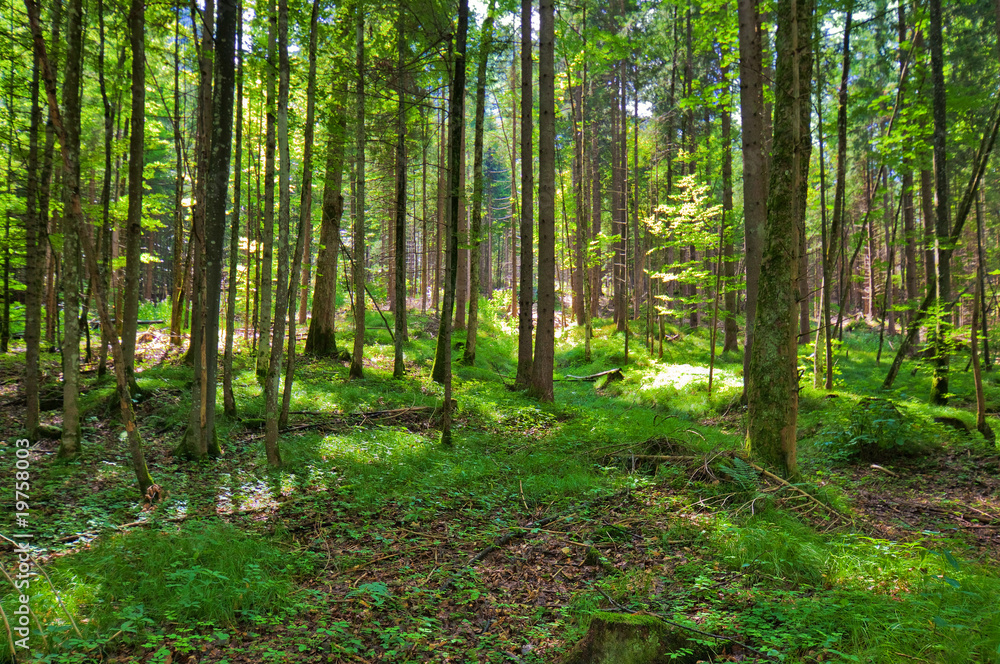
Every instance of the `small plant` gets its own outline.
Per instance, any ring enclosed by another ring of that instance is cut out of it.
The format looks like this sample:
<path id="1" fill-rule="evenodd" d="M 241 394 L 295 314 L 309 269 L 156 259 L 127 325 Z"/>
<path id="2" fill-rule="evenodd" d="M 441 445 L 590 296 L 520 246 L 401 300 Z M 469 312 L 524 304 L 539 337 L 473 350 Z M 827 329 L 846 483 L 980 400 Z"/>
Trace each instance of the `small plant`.
<path id="1" fill-rule="evenodd" d="M 827 449 L 829 458 L 836 461 L 846 461 L 857 458 L 870 461 L 886 459 L 903 454 L 913 435 L 913 425 L 890 399 L 870 397 L 861 400 L 850 412 L 846 428 L 826 432 L 829 438 L 821 444 Z"/>

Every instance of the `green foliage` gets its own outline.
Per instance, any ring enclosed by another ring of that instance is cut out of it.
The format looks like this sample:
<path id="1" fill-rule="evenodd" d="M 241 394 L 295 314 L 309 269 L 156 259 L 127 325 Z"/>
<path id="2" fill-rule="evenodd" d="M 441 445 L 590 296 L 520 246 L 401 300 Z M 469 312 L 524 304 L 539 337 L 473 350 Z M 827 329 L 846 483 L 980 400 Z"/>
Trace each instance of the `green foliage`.
<path id="1" fill-rule="evenodd" d="M 844 461 L 860 457 L 869 460 L 876 460 L 898 456 L 907 452 L 907 445 L 912 440 L 914 432 L 911 422 L 891 400 L 883 398 L 864 398 L 851 408 L 846 427 L 826 431 L 829 439 L 820 444 L 827 449 L 828 457 L 833 460 Z"/>

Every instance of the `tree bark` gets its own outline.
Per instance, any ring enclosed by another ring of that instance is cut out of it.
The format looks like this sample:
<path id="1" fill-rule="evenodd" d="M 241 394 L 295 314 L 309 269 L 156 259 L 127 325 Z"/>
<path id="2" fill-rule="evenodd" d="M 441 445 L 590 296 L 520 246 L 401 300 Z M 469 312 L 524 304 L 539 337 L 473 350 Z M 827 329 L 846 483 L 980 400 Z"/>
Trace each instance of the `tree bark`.
<path id="1" fill-rule="evenodd" d="M 471 246 L 470 261 L 470 292 L 469 313 L 465 347 L 462 363 L 471 367 L 475 362 L 478 328 L 478 306 L 480 294 L 481 270 L 480 260 L 482 236 L 482 204 L 484 183 L 483 167 L 485 108 L 485 98 L 488 60 L 492 51 L 494 18 L 494 0 L 491 0 L 482 28 L 482 40 L 478 65 L 476 95 L 476 109 L 473 166 L 473 186 L 470 242 Z"/>
<path id="2" fill-rule="evenodd" d="M 340 242 L 340 227 L 344 209 L 344 199 L 342 194 L 344 154 L 347 118 L 341 107 L 334 101 L 328 116 L 328 141 L 326 161 L 319 250 L 316 263 L 316 283 L 313 296 L 313 307 L 306 344 L 305 351 L 322 357 L 337 354 L 335 327 L 337 276 L 337 267 Z"/>
<path id="3" fill-rule="evenodd" d="M 447 259 L 445 285 L 442 303 L 437 351 L 432 378 L 444 383 L 444 401 L 442 411 L 442 423 L 441 442 L 443 446 L 452 446 L 452 371 L 451 364 L 452 310 L 454 306 L 458 260 L 458 219 L 462 192 L 460 186 L 461 155 L 464 149 L 462 142 L 464 119 L 464 104 L 466 80 L 466 54 L 468 23 L 468 0 L 459 0 L 458 29 L 453 61 L 454 78 L 451 86 L 449 104 L 448 160 L 449 164 L 448 175 L 449 201 L 448 206 Z"/>
<path id="4" fill-rule="evenodd" d="M 534 258 L 533 245 L 534 207 L 533 196 L 534 186 L 533 163 L 533 111 L 531 17 L 531 0 L 521 0 L 521 118 L 521 187 L 520 232 L 520 265 L 518 295 L 518 357 L 515 386 L 526 390 L 531 380 L 533 318 L 533 280 Z"/>
<path id="5" fill-rule="evenodd" d="M 263 240 L 261 254 L 261 265 L 258 324 L 259 342 L 257 347 L 256 372 L 258 378 L 266 378 L 269 367 L 270 348 L 272 329 L 271 311 L 274 291 L 272 273 L 273 267 L 274 219 L 274 193 L 276 132 L 276 83 L 275 79 L 276 65 L 277 14 L 274 0 L 268 2 L 268 36 L 266 78 L 266 133 L 264 175 L 264 213 L 262 219 L 262 230 Z"/>
<path id="6" fill-rule="evenodd" d="M 80 186 L 81 95 L 80 84 L 83 62 L 83 13 L 82 0 L 70 0 L 67 10 L 67 56 L 63 84 L 64 129 L 62 138 L 63 150 L 63 248 L 61 281 L 63 286 L 64 328 L 62 349 L 63 389 L 63 431 L 58 454 L 61 458 L 74 456 L 81 451 L 81 436 L 79 402 L 79 305 L 80 268 L 79 233 L 83 220 Z"/>
<path id="7" fill-rule="evenodd" d="M 766 149 L 767 135 L 765 129 L 762 29 L 758 0 L 738 0 L 738 33 L 740 56 L 740 97 L 743 144 L 742 149 L 743 160 L 746 274 L 746 313 L 744 359 L 744 398 L 746 398 L 751 354 L 754 338 L 759 277 L 761 268 L 763 231 L 768 215 L 768 158 Z"/>
<path id="8" fill-rule="evenodd" d="M 236 104 L 235 175 L 233 187 L 234 202 L 230 232 L 230 248 L 226 316 L 226 330 L 223 369 L 224 375 L 223 379 L 224 413 L 230 417 L 235 417 L 237 410 L 233 389 L 233 364 L 236 302 L 238 275 L 239 251 L 239 228 L 241 209 L 243 112 L 243 58 L 242 39 L 243 29 L 242 0 L 238 0 L 237 15 L 237 52 L 238 56 Z M 247 242 L 249 247 L 250 240 L 248 232 Z M 249 261 L 246 268 L 249 276 Z"/>
<path id="9" fill-rule="evenodd" d="M 133 395 L 139 394 L 139 390 L 135 377 L 135 352 L 137 329 L 141 259 L 143 182 L 145 115 L 145 53 L 144 6 L 138 2 L 132 2 L 130 17 L 130 39 L 132 55 L 131 90 L 131 113 L 130 128 L 128 205 L 126 233 L 125 280 L 124 307 L 122 313 L 122 342 L 126 376 Z M 142 15 L 133 16 L 137 11 Z"/>
<path id="10" fill-rule="evenodd" d="M 354 255 L 353 276 L 355 297 L 354 306 L 354 341 L 349 376 L 356 379 L 363 378 L 363 361 L 365 322 L 364 275 L 365 256 L 365 78 L 364 23 L 364 6 L 361 2 L 356 11 L 356 67 L 357 71 L 356 90 L 355 148 L 356 170 L 356 194 L 354 198 L 355 214 L 353 233 L 353 251 Z"/>
<path id="11" fill-rule="evenodd" d="M 407 162 L 406 137 L 407 131 L 406 116 L 407 112 L 406 99 L 406 74 L 403 70 L 407 51 L 402 9 L 400 9 L 397 21 L 397 46 L 398 50 L 397 71 L 397 91 L 398 99 L 396 125 L 397 136 L 396 153 L 396 181 L 395 204 L 394 245 L 395 272 L 392 287 L 394 291 L 394 356 L 393 377 L 399 379 L 403 378 L 405 370 L 403 348 L 407 335 L 406 304 L 406 261 L 407 257 L 406 236 Z"/>
<path id="12" fill-rule="evenodd" d="M 542 402 L 553 401 L 555 278 L 555 72 L 554 63 L 555 38 L 554 27 L 554 0 L 540 0 L 539 61 L 539 200 L 538 247 L 538 322 L 529 394 Z"/>
<path id="13" fill-rule="evenodd" d="M 937 298 L 939 302 L 951 303 L 951 275 L 950 262 L 953 246 L 950 242 L 951 226 L 949 188 L 946 155 L 947 128 L 946 90 L 943 70 L 944 66 L 941 0 L 929 0 L 929 36 L 931 58 L 933 141 L 935 188 L 935 220 L 937 263 Z M 935 357 L 930 396 L 931 403 L 943 405 L 948 401 L 949 350 L 947 346 L 952 320 L 949 306 L 937 316 L 935 335 Z"/>
<path id="14" fill-rule="evenodd" d="M 770 176 L 767 223 L 765 228 L 756 319 L 757 327 L 751 358 L 748 392 L 748 446 L 754 455 L 788 476 L 797 475 L 796 436 L 798 389 L 797 362 L 797 296 L 800 211 L 806 204 L 807 173 L 810 145 L 809 106 L 812 59 L 811 43 L 813 12 L 812 0 L 780 0 L 777 6 L 775 109 L 774 125 L 773 166 Z"/>
<path id="15" fill-rule="evenodd" d="M 268 369 L 264 384 L 265 402 L 265 448 L 268 464 L 273 467 L 282 465 L 278 446 L 279 410 L 279 385 L 282 363 L 286 318 L 289 308 L 289 257 L 290 195 L 290 155 L 288 125 L 288 105 L 290 81 L 290 69 L 288 53 L 288 11 L 287 0 L 278 0 L 278 31 L 279 85 L 277 109 L 277 135 L 279 155 L 279 190 L 277 280 L 273 332 Z"/>
<path id="16" fill-rule="evenodd" d="M 44 268 L 44 246 L 47 234 L 40 221 L 37 206 L 38 176 L 38 142 L 41 124 L 41 108 L 39 102 L 39 91 L 40 81 L 38 52 L 33 52 L 29 146 L 27 170 L 25 231 L 26 235 L 26 293 L 25 332 L 26 354 L 25 395 L 26 401 L 25 429 L 28 440 L 37 440 L 40 417 L 39 391 L 40 385 L 41 316 L 42 292 L 42 272 Z"/>

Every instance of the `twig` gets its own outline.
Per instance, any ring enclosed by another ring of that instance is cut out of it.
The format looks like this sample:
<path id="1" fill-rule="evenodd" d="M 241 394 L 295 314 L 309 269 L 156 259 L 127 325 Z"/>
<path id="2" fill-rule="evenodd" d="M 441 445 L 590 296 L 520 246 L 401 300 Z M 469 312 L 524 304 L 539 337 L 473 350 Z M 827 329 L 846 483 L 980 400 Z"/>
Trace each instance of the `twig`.
<path id="1" fill-rule="evenodd" d="M 733 638 L 700 630 L 665 618 L 661 614 L 649 612 L 638 612 L 630 609 L 619 604 L 604 592 L 600 587 L 588 584 L 595 589 L 620 611 L 631 614 L 642 615 L 653 617 L 662 622 L 685 630 L 715 639 L 729 642 L 757 655 L 772 661 L 779 661 L 770 655 L 754 648 Z"/>
<path id="2" fill-rule="evenodd" d="M 8 636 L 8 642 L 10 650 L 12 663 L 17 661 L 14 643 L 14 636 L 5 612 L 0 604 L 0 615 L 2 617 Z"/>
<path id="3" fill-rule="evenodd" d="M 897 479 L 899 476 L 898 474 L 880 465 L 876 464 L 871 464 L 871 468 L 885 473 Z"/>

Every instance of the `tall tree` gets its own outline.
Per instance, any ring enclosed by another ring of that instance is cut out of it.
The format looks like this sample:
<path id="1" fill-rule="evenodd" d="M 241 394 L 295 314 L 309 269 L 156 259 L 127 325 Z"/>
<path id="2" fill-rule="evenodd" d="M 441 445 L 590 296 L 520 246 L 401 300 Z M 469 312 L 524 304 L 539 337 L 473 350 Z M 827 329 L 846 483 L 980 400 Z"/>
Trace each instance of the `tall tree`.
<path id="1" fill-rule="evenodd" d="M 307 100 L 306 121 L 304 132 L 304 146 L 302 168 L 302 187 L 295 249 L 289 276 L 288 293 L 288 345 L 280 415 L 278 421 L 280 427 L 285 427 L 288 418 L 295 368 L 297 336 L 296 328 L 297 316 L 297 298 L 300 294 L 299 281 L 299 273 L 307 247 L 312 214 L 312 149 L 314 137 L 316 72 L 318 29 L 320 7 L 319 0 L 313 0 L 310 19 L 307 84 L 306 96 Z M 300 293 L 303 298 L 307 298 L 307 293 Z"/>
<path id="2" fill-rule="evenodd" d="M 768 214 L 768 161 L 766 146 L 763 59 L 763 35 L 758 0 L 738 0 L 738 34 L 740 57 L 740 99 L 742 134 L 744 224 L 745 230 L 746 308 L 744 360 L 744 397 L 746 397 L 747 383 L 755 326 L 758 289 L 762 251 L 763 231 Z"/>
<path id="3" fill-rule="evenodd" d="M 226 315 L 226 331 L 223 367 L 224 375 L 223 382 L 224 408 L 225 414 L 231 417 L 236 416 L 236 404 L 233 392 L 233 366 L 236 300 L 237 292 L 239 253 L 239 227 L 241 208 L 243 111 L 243 55 L 242 42 L 243 28 L 242 1 L 238 0 L 237 51 L 238 62 L 237 67 L 235 160 L 236 166 L 233 184 L 233 197 L 234 201 L 230 231 L 230 247 Z M 246 269 L 249 276 L 249 262 Z M 248 233 L 248 248 L 250 242 Z"/>
<path id="4" fill-rule="evenodd" d="M 811 41 L 813 14 L 812 0 L 780 0 L 776 6 L 777 22 L 776 42 L 777 62 L 775 85 L 773 161 L 770 177 L 767 222 L 765 228 L 756 316 L 757 328 L 751 357 L 748 392 L 748 446 L 756 456 L 786 475 L 796 475 L 796 434 L 798 387 L 797 356 L 797 299 L 800 210 L 806 205 L 808 161 L 811 143 L 810 130 L 810 86 L 812 67 Z"/>
<path id="5" fill-rule="evenodd" d="M 290 215 L 290 157 L 288 123 L 288 107 L 290 80 L 290 67 L 288 53 L 288 9 L 287 0 L 278 0 L 278 31 L 279 85 L 277 109 L 277 133 L 279 156 L 279 191 L 277 281 L 272 343 L 264 387 L 265 399 L 265 449 L 269 466 L 280 466 L 281 460 L 278 445 L 279 410 L 279 384 L 281 372 L 286 318 L 289 302 L 289 258 L 288 254 Z"/>
<path id="6" fill-rule="evenodd" d="M 259 308 L 259 342 L 257 347 L 256 370 L 258 378 L 266 378 L 270 354 L 271 312 L 274 292 L 272 274 L 273 266 L 274 216 L 274 199 L 276 108 L 275 72 L 277 71 L 277 50 L 276 43 L 278 28 L 278 19 L 274 0 L 269 0 L 268 9 L 268 36 L 266 78 L 266 130 L 264 180 L 264 212 L 262 220 L 263 240 L 262 245 Z"/>
<path id="7" fill-rule="evenodd" d="M 540 0 L 539 61 L 539 212 L 538 235 L 538 322 L 529 393 L 541 401 L 553 401 L 555 277 L 555 73 L 554 62 L 555 39 L 554 26 L 554 0 Z"/>
<path id="8" fill-rule="evenodd" d="M 397 63 L 396 174 L 394 237 L 393 241 L 395 266 L 393 287 L 394 295 L 394 361 L 393 374 L 394 378 L 402 378 L 405 372 L 403 348 L 406 337 L 406 260 L 407 254 L 406 239 L 407 166 L 406 81 L 404 66 L 406 59 L 406 37 L 403 20 L 403 9 L 399 8 L 397 22 L 397 44 L 398 56 Z"/>
<path id="9" fill-rule="evenodd" d="M 937 261 L 936 298 L 943 308 L 936 319 L 935 340 L 935 358 L 930 399 L 932 403 L 942 405 L 947 403 L 949 381 L 948 377 L 950 353 L 947 347 L 952 320 L 951 311 L 951 265 L 950 260 L 954 247 L 950 244 L 951 232 L 951 217 L 947 160 L 947 138 L 948 134 L 942 27 L 942 13 L 940 0 L 928 0 L 929 28 L 928 33 L 931 61 L 933 133 L 935 228 Z"/>
<path id="10" fill-rule="evenodd" d="M 44 266 L 44 250 L 45 230 L 40 221 L 37 206 L 38 174 L 38 145 L 41 128 L 41 108 L 39 102 L 40 81 L 38 52 L 33 51 L 29 140 L 26 192 L 26 279 L 26 290 L 25 333 L 26 355 L 25 391 L 26 403 L 25 428 L 28 440 L 36 440 L 40 421 L 40 403 L 39 399 L 40 377 L 42 279 Z"/>
<path id="11" fill-rule="evenodd" d="M 533 246 L 534 206 L 533 195 L 534 187 L 533 164 L 533 104 L 531 20 L 531 0 L 521 0 L 521 129 L 521 184 L 520 229 L 520 257 L 518 323 L 518 355 L 515 385 L 523 389 L 528 387 L 531 380 L 533 316 L 533 279 L 534 257 Z"/>
<path id="12" fill-rule="evenodd" d="M 126 228 L 125 281 L 124 304 L 121 322 L 123 353 L 126 364 L 125 369 L 132 395 L 136 395 L 139 391 L 135 378 L 135 351 L 137 330 L 142 241 L 143 184 L 145 121 L 145 89 L 146 85 L 145 38 L 144 21 L 140 21 L 140 30 L 137 35 L 134 30 L 130 31 L 130 41 L 132 53 L 131 82 L 131 114 L 130 125 L 128 205 Z M 132 12 L 145 10 L 136 8 L 133 2 Z"/>
<path id="13" fill-rule="evenodd" d="M 364 31 L 364 3 L 360 1 L 356 11 L 356 66 L 357 72 L 355 101 L 356 105 L 355 130 L 355 185 L 356 189 L 354 200 L 355 214 L 353 232 L 354 329 L 354 341 L 349 372 L 350 378 L 363 378 L 363 364 L 365 321 L 365 275 L 364 271 L 365 259 L 365 145 L 366 139 L 365 116 L 365 54 Z"/>
<path id="14" fill-rule="evenodd" d="M 63 392 L 63 430 L 58 455 L 62 457 L 74 456 L 80 452 L 81 436 L 79 401 L 79 364 L 80 360 L 79 307 L 80 267 L 79 232 L 83 222 L 80 185 L 81 89 L 80 83 L 83 64 L 83 13 L 82 0 L 70 0 L 67 9 L 67 56 L 63 84 L 64 129 L 61 138 L 63 145 L 63 240 L 62 273 L 64 320 L 64 332 L 62 348 Z"/>
<path id="15" fill-rule="evenodd" d="M 482 234 L 483 160 L 487 72 L 488 62 L 492 50 L 495 0 L 490 0 L 486 18 L 483 24 L 477 75 L 473 178 L 472 217 L 470 241 L 471 245 L 470 274 L 470 296 L 468 321 L 463 363 L 470 366 L 475 364 L 479 318 L 480 266 L 480 258 Z"/>
<path id="16" fill-rule="evenodd" d="M 217 389 L 219 318 L 221 297 L 223 253 L 232 143 L 233 108 L 234 104 L 237 0 L 219 0 L 217 8 L 217 30 L 214 38 L 215 54 L 209 160 L 205 185 L 204 226 L 204 257 L 205 273 L 203 293 L 198 308 L 192 312 L 192 327 L 201 329 L 201 345 L 195 352 L 195 372 L 188 429 L 179 450 L 191 459 L 222 455 L 222 450 L 215 429 L 215 412 Z"/>
<path id="17" fill-rule="evenodd" d="M 448 176 L 449 198 L 448 204 L 447 257 L 445 286 L 442 302 L 441 322 L 439 332 L 438 355 L 435 359 L 435 370 L 440 366 L 441 380 L 444 385 L 444 401 L 442 411 L 442 425 L 441 444 L 447 446 L 452 445 L 452 369 L 451 365 L 452 309 L 454 304 L 457 279 L 459 240 L 458 222 L 461 195 L 461 165 L 463 126 L 465 118 L 466 54 L 469 13 L 468 0 L 459 0 L 459 6 L 453 62 L 454 77 L 450 89 L 448 139 Z"/>
<path id="18" fill-rule="evenodd" d="M 340 226 L 344 208 L 344 199 L 342 193 L 343 168 L 347 117 L 338 102 L 332 102 L 327 121 L 328 137 L 319 249 L 316 264 L 316 283 L 313 295 L 313 305 L 305 351 L 320 356 L 334 355 L 337 351 L 335 332 L 335 305 L 337 281 L 337 269 L 340 244 Z"/>

